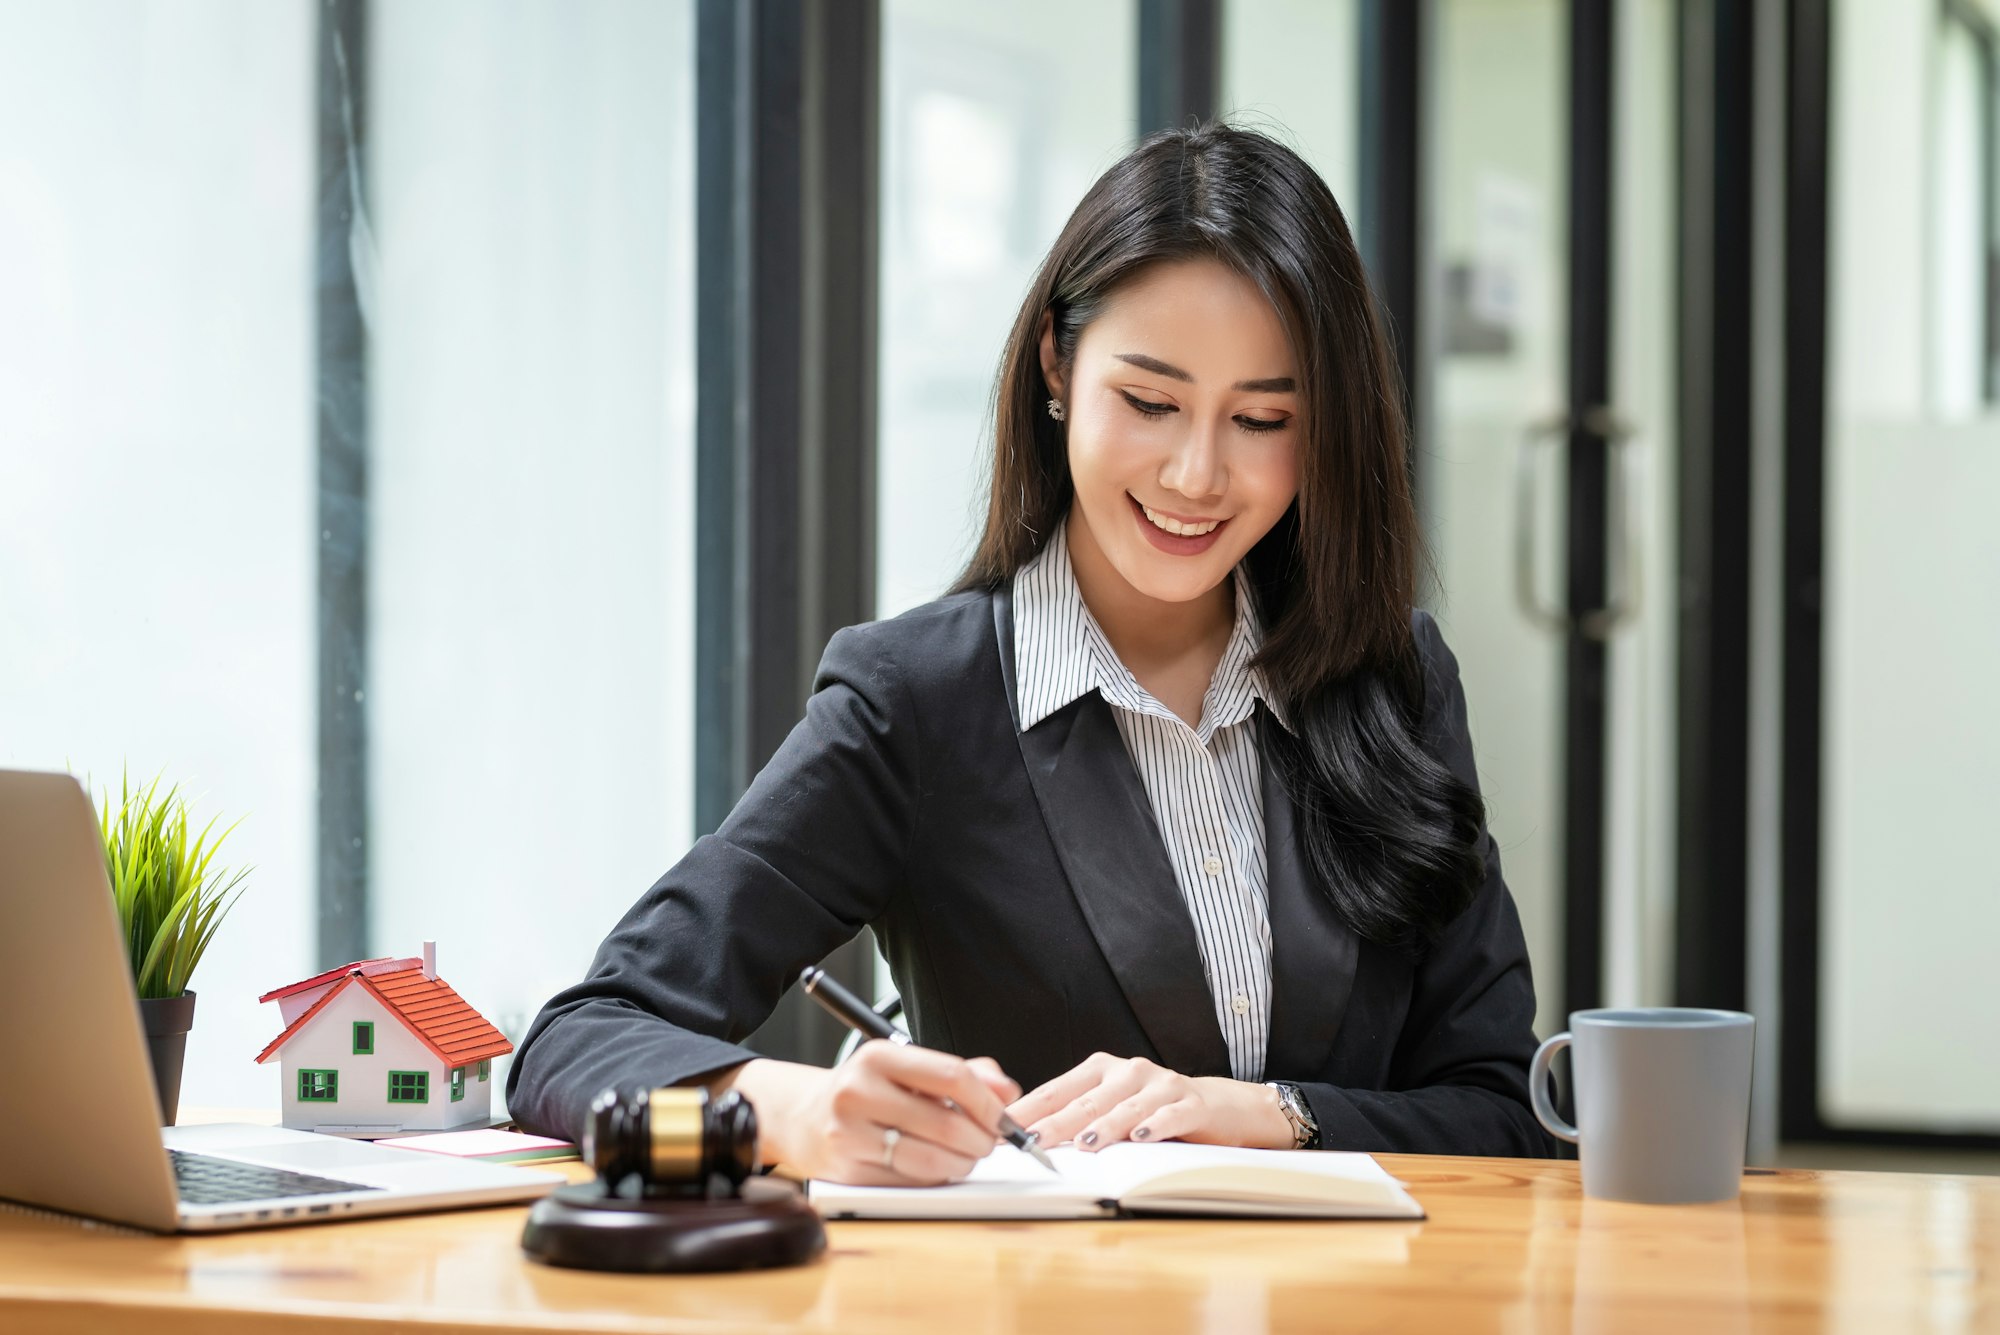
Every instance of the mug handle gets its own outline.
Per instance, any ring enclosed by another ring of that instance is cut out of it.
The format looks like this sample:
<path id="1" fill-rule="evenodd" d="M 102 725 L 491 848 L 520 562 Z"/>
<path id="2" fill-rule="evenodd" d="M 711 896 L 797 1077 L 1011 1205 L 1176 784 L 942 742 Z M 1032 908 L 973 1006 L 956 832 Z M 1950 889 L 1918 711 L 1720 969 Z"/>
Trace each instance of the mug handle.
<path id="1" fill-rule="evenodd" d="M 1529 1075 L 1531 1102 L 1534 1113 L 1545 1129 L 1558 1138 L 1572 1144 L 1579 1143 L 1578 1130 L 1560 1117 L 1549 1098 L 1549 1078 L 1553 1060 L 1558 1052 L 1572 1043 L 1572 1033 L 1565 1031 L 1552 1036 L 1540 1045 L 1532 1060 Z"/>

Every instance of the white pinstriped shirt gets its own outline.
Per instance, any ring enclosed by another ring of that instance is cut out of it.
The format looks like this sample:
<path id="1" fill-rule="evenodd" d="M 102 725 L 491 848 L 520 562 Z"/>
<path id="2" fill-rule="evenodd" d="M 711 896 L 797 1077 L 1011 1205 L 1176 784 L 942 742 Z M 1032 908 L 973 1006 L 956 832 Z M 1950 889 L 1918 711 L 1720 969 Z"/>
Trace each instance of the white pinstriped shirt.
<path id="1" fill-rule="evenodd" d="M 1201 957 L 1235 1079 L 1261 1080 L 1269 1037 L 1272 950 L 1267 905 L 1265 826 L 1254 703 L 1261 698 L 1282 725 L 1290 723 L 1247 663 L 1262 641 L 1241 567 L 1235 571 L 1235 617 L 1232 633 L 1204 697 L 1199 726 L 1191 728 L 1143 687 L 1121 662 L 1083 601 L 1067 551 L 1065 525 L 1059 524 L 1044 551 L 1015 574 L 1012 597 L 1020 723 L 1023 732 L 1094 688 L 1105 698 L 1152 805 L 1173 871 L 1195 927 Z"/>

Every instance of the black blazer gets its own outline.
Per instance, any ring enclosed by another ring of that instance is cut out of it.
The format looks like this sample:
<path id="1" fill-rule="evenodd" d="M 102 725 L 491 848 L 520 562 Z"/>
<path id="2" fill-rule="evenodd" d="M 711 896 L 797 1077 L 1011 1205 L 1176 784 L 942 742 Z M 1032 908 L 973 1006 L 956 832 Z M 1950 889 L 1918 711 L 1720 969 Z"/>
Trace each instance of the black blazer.
<path id="1" fill-rule="evenodd" d="M 927 1047 L 992 1058 L 1029 1089 L 1097 1052 L 1146 1057 L 1190 1076 L 1231 1073 L 1192 927 L 1144 789 L 1104 700 L 1094 691 L 1018 734 L 1010 594 L 951 595 L 894 619 L 840 630 L 826 646 L 806 713 L 715 834 L 705 836 L 634 905 L 602 945 L 586 980 L 551 999 L 532 1025 L 509 1075 L 509 1109 L 528 1128 L 576 1139 L 592 1096 L 602 1087 L 685 1083 L 756 1055 L 741 1046 L 801 971 L 872 925 L 893 972 L 914 1037 Z M 1265 1078 L 1301 1084 L 1329 1149 L 1541 1156 L 1553 1150 L 1528 1107 L 1534 1000 L 1525 940 L 1490 836 L 1481 830 L 1488 875 L 1474 902 L 1419 959 L 1359 940 L 1310 882 L 1288 799 L 1263 746 L 1273 992 Z M 1426 674 L 1425 739 L 1462 780 L 1476 782 L 1456 662 L 1425 612 L 1413 621 Z M 1256 726 L 1279 727 L 1260 702 Z"/>

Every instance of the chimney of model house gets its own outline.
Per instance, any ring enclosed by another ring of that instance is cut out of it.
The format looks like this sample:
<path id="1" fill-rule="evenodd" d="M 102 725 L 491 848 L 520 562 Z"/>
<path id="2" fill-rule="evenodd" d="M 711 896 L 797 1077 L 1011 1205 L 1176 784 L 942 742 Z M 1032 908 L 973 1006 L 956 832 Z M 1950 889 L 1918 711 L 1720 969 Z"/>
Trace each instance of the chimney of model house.
<path id="1" fill-rule="evenodd" d="M 427 940 L 422 943 L 423 975 L 428 981 L 437 979 L 436 958 L 436 944 L 434 940 Z"/>

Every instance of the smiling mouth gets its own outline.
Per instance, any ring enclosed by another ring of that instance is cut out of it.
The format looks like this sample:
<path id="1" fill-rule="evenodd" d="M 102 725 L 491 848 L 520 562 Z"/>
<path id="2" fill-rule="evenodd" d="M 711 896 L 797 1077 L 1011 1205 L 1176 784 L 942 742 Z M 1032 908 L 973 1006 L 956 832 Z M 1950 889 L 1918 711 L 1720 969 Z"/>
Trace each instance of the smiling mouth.
<path id="1" fill-rule="evenodd" d="M 1133 498 L 1149 522 L 1166 533 L 1184 537 L 1198 537 L 1211 533 L 1226 520 L 1216 519 L 1197 522 L 1184 522 L 1154 510 Z"/>

